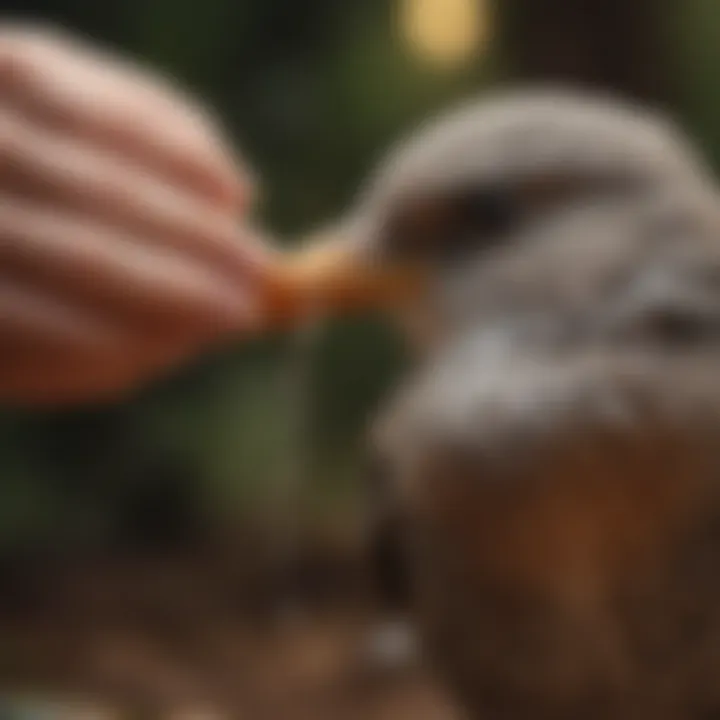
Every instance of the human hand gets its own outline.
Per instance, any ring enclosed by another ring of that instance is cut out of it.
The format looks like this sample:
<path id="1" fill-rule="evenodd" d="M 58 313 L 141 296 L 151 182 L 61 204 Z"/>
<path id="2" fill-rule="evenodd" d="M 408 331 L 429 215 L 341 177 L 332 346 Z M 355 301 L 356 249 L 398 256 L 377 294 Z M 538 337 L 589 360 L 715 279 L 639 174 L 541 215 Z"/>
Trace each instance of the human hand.
<path id="1" fill-rule="evenodd" d="M 237 219 L 248 207 L 252 185 L 233 162 L 209 113 L 158 77 L 60 33 L 0 25 L 0 402 L 56 404 L 103 399 L 122 393 L 232 332 L 248 330 L 259 322 L 260 307 L 254 296 L 266 261 L 266 250 L 244 232 Z"/>

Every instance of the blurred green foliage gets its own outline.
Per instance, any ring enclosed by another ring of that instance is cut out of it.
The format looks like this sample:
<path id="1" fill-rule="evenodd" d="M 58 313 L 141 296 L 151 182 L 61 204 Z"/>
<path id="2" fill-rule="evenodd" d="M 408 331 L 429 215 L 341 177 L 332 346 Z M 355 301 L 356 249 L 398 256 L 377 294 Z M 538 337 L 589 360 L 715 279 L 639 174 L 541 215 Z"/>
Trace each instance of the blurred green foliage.
<path id="1" fill-rule="evenodd" d="M 47 547 L 73 551 L 104 546 L 155 525 L 187 527 L 189 511 L 201 529 L 223 528 L 265 502 L 289 478 L 300 479 L 303 511 L 337 510 L 357 485 L 364 426 L 404 361 L 402 348 L 388 329 L 373 318 L 332 326 L 309 339 L 299 336 L 238 345 L 201 361 L 118 406 L 51 414 L 7 412 L 0 417 L 0 548 Z M 287 239 L 338 213 L 351 201 L 359 181 L 392 140 L 429 112 L 492 81 L 498 72 L 492 54 L 472 59 L 465 68 L 441 72 L 419 62 L 403 44 L 393 23 L 394 1 L 380 0 L 22 0 L 2 1 L 4 12 L 60 23 L 134 55 L 176 77 L 212 106 L 235 144 L 262 178 L 260 213 L 265 224 Z M 720 5 L 714 0 L 684 0 L 673 3 L 671 68 L 683 99 L 679 114 L 701 137 L 710 156 L 720 160 L 720 94 L 714 77 L 720 56 Z"/>

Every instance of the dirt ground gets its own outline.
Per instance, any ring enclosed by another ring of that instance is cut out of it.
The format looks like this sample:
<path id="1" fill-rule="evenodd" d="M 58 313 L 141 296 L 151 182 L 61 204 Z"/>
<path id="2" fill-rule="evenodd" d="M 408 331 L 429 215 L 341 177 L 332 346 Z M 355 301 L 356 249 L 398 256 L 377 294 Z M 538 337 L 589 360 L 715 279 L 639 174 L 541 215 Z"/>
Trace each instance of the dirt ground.
<path id="1" fill-rule="evenodd" d="M 368 662 L 361 652 L 375 618 L 360 606 L 346 601 L 326 603 L 322 608 L 295 607 L 292 612 L 265 614 L 262 620 L 250 617 L 202 572 L 153 567 L 152 563 L 146 567 L 80 574 L 56 584 L 52 601 L 35 610 L 0 614 L 0 675 L 7 690 L 63 698 L 61 720 L 112 720 L 116 718 L 206 720 L 461 720 L 418 662 L 383 668 Z"/>

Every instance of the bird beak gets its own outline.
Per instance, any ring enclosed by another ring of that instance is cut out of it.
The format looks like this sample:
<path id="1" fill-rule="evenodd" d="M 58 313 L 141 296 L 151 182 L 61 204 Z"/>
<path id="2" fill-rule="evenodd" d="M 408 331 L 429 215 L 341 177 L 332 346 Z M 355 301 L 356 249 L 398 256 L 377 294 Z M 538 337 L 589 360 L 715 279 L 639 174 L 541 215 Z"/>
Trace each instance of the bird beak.
<path id="1" fill-rule="evenodd" d="M 292 325 L 313 314 L 340 315 L 371 310 L 388 310 L 411 303 L 421 295 L 426 284 L 426 274 L 422 268 L 378 257 L 370 251 L 351 233 L 330 229 L 310 237 L 296 250 L 283 253 L 275 268 L 270 303 L 270 326 Z"/>

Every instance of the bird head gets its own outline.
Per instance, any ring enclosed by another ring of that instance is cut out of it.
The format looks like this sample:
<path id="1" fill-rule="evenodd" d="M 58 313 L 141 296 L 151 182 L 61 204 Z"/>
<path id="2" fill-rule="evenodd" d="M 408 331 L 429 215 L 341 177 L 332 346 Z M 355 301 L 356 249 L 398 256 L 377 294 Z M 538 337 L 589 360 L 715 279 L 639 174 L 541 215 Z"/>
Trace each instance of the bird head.
<path id="1" fill-rule="evenodd" d="M 594 264 L 590 248 L 596 248 L 598 264 L 619 244 L 622 252 L 641 235 L 641 221 L 680 196 L 704 194 L 713 187 L 707 171 L 683 136 L 664 118 L 634 105 L 578 92 L 533 89 L 473 101 L 425 124 L 390 153 L 365 185 L 350 212 L 291 255 L 282 266 L 281 283 L 297 306 L 343 311 L 380 307 L 401 315 L 412 335 L 431 347 L 506 295 L 509 289 L 524 287 L 528 304 L 540 301 L 530 290 L 541 285 L 545 294 L 553 292 L 553 282 L 538 283 L 543 264 L 550 275 L 558 277 L 558 263 L 573 273 L 573 254 L 581 254 L 586 269 Z M 523 282 L 523 273 L 532 273 L 535 283 Z"/>

